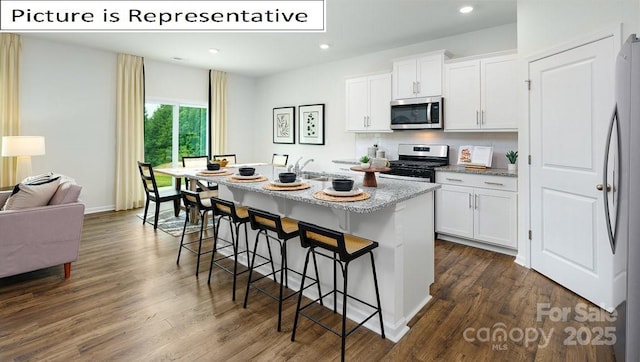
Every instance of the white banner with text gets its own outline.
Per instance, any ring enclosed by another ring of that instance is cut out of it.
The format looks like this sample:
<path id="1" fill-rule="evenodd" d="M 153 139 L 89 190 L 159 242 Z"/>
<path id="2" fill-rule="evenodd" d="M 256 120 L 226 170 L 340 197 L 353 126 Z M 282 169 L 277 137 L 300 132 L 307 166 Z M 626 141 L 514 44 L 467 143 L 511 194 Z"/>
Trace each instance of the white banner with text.
<path id="1" fill-rule="evenodd" d="M 0 0 L 0 31 L 38 32 L 43 31 L 201 31 L 300 32 L 325 32 L 325 0 L 253 1 L 236 0 L 232 1 L 205 0 L 199 1 L 73 1 L 10 1 Z"/>

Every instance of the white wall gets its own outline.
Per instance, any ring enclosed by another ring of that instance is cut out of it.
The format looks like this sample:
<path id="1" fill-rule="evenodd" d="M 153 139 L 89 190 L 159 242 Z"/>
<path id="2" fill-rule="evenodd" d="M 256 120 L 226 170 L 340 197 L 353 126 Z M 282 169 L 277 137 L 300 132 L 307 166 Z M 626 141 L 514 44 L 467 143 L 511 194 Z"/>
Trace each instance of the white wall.
<path id="1" fill-rule="evenodd" d="M 623 23 L 623 42 L 630 33 L 638 32 L 639 0 L 597 0 L 593 1 L 575 0 L 519 0 L 517 6 L 518 48 L 520 55 L 526 56 L 537 53 L 586 36 L 597 31 L 610 28 Z"/>
<path id="2" fill-rule="evenodd" d="M 81 197 L 85 203 L 88 211 L 113 209 L 114 201 L 113 175 L 115 168 L 115 123 L 116 55 L 112 53 L 42 40 L 23 35 L 23 46 L 21 76 L 21 135 L 45 135 L 46 155 L 32 157 L 33 173 L 55 172 L 74 177 L 83 187 Z"/>
<path id="3" fill-rule="evenodd" d="M 53 171 L 74 177 L 83 187 L 81 197 L 88 213 L 114 209 L 115 187 L 113 180 L 115 169 L 115 127 L 116 67 L 117 57 L 115 53 L 45 40 L 23 35 L 21 95 L 22 128 L 21 135 L 44 135 L 46 140 L 46 155 L 33 157 L 33 172 L 38 173 Z M 160 100 L 175 100 L 187 103 L 208 104 L 208 70 L 145 59 L 146 96 Z M 253 119 L 254 79 L 231 74 L 228 77 L 228 108 L 230 149 L 235 150 L 241 145 L 246 149 L 247 144 L 239 134 L 247 132 L 240 125 Z"/>
<path id="4" fill-rule="evenodd" d="M 243 127 L 253 130 L 253 146 L 252 160 L 270 162 L 271 153 L 277 152 L 289 154 L 291 162 L 302 156 L 306 158 L 314 158 L 315 162 L 307 167 L 311 170 L 325 170 L 331 167 L 331 159 L 353 158 L 360 153 L 359 149 L 370 144 L 370 136 L 345 132 L 345 78 L 381 71 L 391 71 L 393 59 L 442 49 L 446 49 L 453 54 L 453 58 L 516 49 L 516 23 L 503 26 L 369 54 L 349 59 L 291 71 L 259 79 L 257 83 L 257 100 L 255 104 L 254 118 Z M 307 145 L 298 145 L 298 136 L 294 145 L 272 144 L 272 109 L 277 107 L 325 103 L 325 146 Z M 380 143 L 391 148 L 393 144 L 410 142 L 426 133 L 417 131 L 380 134 Z M 478 134 L 474 137 L 469 135 L 458 136 L 465 142 L 469 141 L 473 144 L 487 144 L 488 135 Z M 499 136 L 501 148 L 514 148 L 516 144 L 516 134 Z M 435 142 L 447 142 L 457 137 L 453 136 L 445 138 L 442 132 L 431 132 L 429 138 Z"/>

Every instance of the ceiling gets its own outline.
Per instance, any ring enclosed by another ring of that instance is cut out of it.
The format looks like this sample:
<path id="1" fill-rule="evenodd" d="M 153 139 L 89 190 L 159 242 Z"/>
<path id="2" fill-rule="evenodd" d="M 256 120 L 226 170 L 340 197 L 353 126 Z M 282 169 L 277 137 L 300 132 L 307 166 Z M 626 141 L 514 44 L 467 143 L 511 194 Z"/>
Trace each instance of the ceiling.
<path id="1" fill-rule="evenodd" d="M 208 69 L 215 69 L 244 75 L 257 77 L 308 66 L 352 57 L 367 53 L 383 50 L 516 22 L 516 0 L 326 0 L 326 32 L 292 33 L 225 33 L 219 32 L 177 33 L 173 32 L 135 33 L 30 33 L 25 35 L 117 52 L 137 55 L 152 59 Z M 474 5 L 474 12 L 462 15 L 458 10 L 462 5 Z M 322 50 L 318 47 L 323 42 L 331 45 L 330 49 Z M 221 51 L 217 54 L 210 54 L 209 48 L 216 48 Z"/>

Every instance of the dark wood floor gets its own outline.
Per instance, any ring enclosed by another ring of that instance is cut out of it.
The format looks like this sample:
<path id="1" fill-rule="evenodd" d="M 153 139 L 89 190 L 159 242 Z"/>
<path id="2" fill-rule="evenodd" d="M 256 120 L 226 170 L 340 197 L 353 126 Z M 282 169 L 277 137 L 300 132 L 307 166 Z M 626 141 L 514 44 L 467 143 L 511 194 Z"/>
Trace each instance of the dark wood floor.
<path id="1" fill-rule="evenodd" d="M 183 255 L 180 265 L 175 264 L 179 239 L 141 224 L 134 211 L 90 215 L 86 217 L 79 259 L 72 267 L 71 279 L 64 280 L 62 266 L 0 280 L 0 361 L 55 360 L 103 360 L 136 361 L 159 360 L 210 361 L 339 360 L 339 338 L 302 319 L 296 342 L 289 342 L 295 303 L 292 299 L 285 304 L 282 333 L 276 331 L 277 306 L 269 298 L 253 293 L 247 310 L 242 308 L 246 276 L 241 277 L 237 301 L 231 301 L 231 276 L 216 269 L 211 285 L 207 285 L 208 257 L 201 263 L 200 278 L 194 277 L 195 257 L 190 254 Z M 602 322 L 576 322 L 573 311 L 566 321 L 553 321 L 547 315 L 536 321 L 538 303 L 548 303 L 549 307 L 574 309 L 581 303 L 592 305 L 537 273 L 515 264 L 513 258 L 447 242 L 436 241 L 436 281 L 431 287 L 433 298 L 411 322 L 411 329 L 399 343 L 394 344 L 363 328 L 347 339 L 347 359 L 367 361 L 379 360 L 394 361 L 614 361 L 612 347 L 598 344 L 599 328 L 610 325 Z M 579 339 L 569 337 L 572 330 L 581 331 Z M 500 339 L 502 330 L 507 332 L 506 338 Z"/>

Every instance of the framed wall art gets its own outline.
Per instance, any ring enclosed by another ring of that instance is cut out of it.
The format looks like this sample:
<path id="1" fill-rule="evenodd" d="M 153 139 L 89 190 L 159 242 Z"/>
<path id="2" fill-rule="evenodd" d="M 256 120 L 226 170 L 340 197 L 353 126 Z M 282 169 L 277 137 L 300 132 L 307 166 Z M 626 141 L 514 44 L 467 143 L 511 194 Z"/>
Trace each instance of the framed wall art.
<path id="1" fill-rule="evenodd" d="M 286 144 L 295 144 L 295 109 L 294 105 L 289 107 L 285 107 L 273 108 L 273 143 Z"/>
<path id="2" fill-rule="evenodd" d="M 324 104 L 314 104 L 310 105 L 302 105 L 298 107 L 299 121 L 299 143 L 303 144 L 324 145 L 325 141 L 324 132 Z"/>

